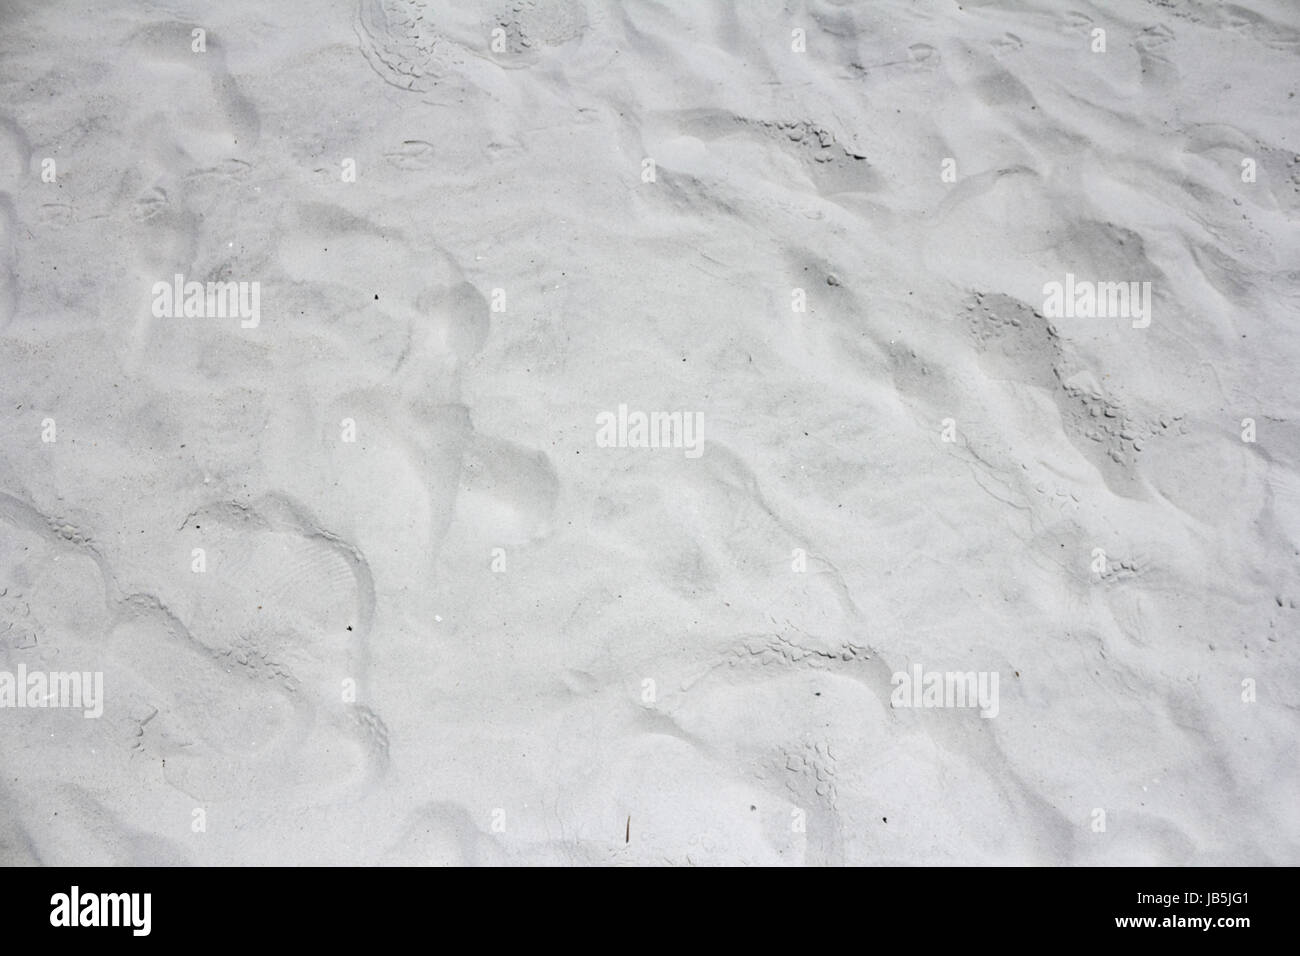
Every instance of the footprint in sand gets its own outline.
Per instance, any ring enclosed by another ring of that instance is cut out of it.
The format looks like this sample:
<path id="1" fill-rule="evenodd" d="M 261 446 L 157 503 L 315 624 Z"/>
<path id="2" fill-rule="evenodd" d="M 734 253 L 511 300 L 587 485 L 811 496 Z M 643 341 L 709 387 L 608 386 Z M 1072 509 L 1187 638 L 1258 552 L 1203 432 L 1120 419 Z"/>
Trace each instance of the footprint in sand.
<path id="1" fill-rule="evenodd" d="M 1094 22 L 1090 16 L 1078 11 L 1070 11 L 1061 16 L 1063 28 L 1066 32 L 1086 34 L 1090 32 Z"/>
<path id="2" fill-rule="evenodd" d="M 140 317 L 134 332 L 134 358 L 143 364 L 160 320 L 153 318 L 148 307 L 151 286 L 178 273 L 191 277 L 203 251 L 200 240 L 203 217 L 196 174 L 226 168 L 239 155 L 253 150 L 260 135 L 260 117 L 227 69 L 221 38 L 208 33 L 205 53 L 192 51 L 191 25 L 178 22 L 158 22 L 137 29 L 124 43 L 128 67 L 115 79 L 129 113 L 124 123 L 132 139 L 136 161 L 124 177 L 121 188 L 136 197 L 128 212 L 124 245 L 133 255 L 122 291 L 122 309 Z"/>
<path id="3" fill-rule="evenodd" d="M 1279 24 L 1259 14 L 1237 5 L 1224 4 L 1207 11 L 1214 26 L 1240 36 L 1247 37 L 1272 49 L 1287 53 L 1293 53 L 1300 49 L 1300 30 Z"/>
<path id="4" fill-rule="evenodd" d="M 941 63 L 941 58 L 936 48 L 928 44 L 922 43 L 911 44 L 907 49 L 908 59 L 916 67 L 929 70 L 937 69 Z"/>
<path id="5" fill-rule="evenodd" d="M 526 542 L 548 533 L 559 482 L 545 453 L 476 433 L 468 411 L 459 401 L 461 369 L 485 346 L 490 330 L 488 301 L 441 250 L 422 248 L 399 233 L 326 204 L 298 204 L 277 225 L 276 249 L 280 268 L 296 289 L 313 289 L 318 317 L 309 333 L 326 334 L 337 349 L 340 375 L 354 381 L 357 364 L 370 365 L 373 384 L 340 392 L 324 400 L 298 391 L 279 400 L 262 443 L 263 457 L 278 480 L 299 500 L 310 501 L 330 529 L 355 542 L 371 567 L 381 602 L 401 592 L 417 604 L 435 577 L 439 553 L 454 520 L 464 534 L 489 540 L 493 546 Z M 317 328 L 325 315 L 340 334 Z"/>
<path id="6" fill-rule="evenodd" d="M 150 580 L 152 593 L 138 593 L 124 600 L 124 612 L 108 643 L 124 674 L 123 691 L 138 725 L 133 750 L 160 759 L 167 782 L 197 799 L 263 798 L 280 793 L 305 802 L 325 801 L 382 773 L 387 763 L 387 733 L 381 720 L 366 704 L 367 644 L 373 616 L 373 592 L 368 569 L 352 547 L 318 528 L 313 516 L 285 498 L 267 497 L 246 507 L 218 502 L 197 509 L 179 527 L 175 558 L 161 580 Z"/>
<path id="7" fill-rule="evenodd" d="M 326 801 L 384 771 L 388 745 L 383 723 L 367 706 L 367 652 L 374 602 L 368 570 L 353 548 L 321 531 L 309 514 L 285 499 L 267 498 L 245 507 L 220 502 L 198 508 L 176 528 L 159 531 L 156 543 L 114 555 L 85 529 L 44 514 L 17 496 L 0 493 L 0 540 L 15 544 L 0 550 L 5 596 L 0 602 L 0 630 L 18 639 L 0 646 L 0 664 L 24 663 L 31 669 L 72 669 L 103 672 L 103 720 L 88 720 L 66 711 L 24 711 L 45 726 L 66 717 L 73 726 L 59 725 L 69 753 L 65 769 L 107 761 L 120 766 L 151 757 L 168 784 L 198 800 L 291 797 L 305 803 Z M 132 553 L 148 555 L 148 565 L 134 566 Z M 202 572 L 196 572 L 194 548 L 202 549 Z M 160 565 L 157 554 L 175 552 Z"/>
<path id="8" fill-rule="evenodd" d="M 137 119 L 137 133 L 147 133 L 141 144 L 152 159 L 169 166 L 179 157 L 190 167 L 212 166 L 235 153 L 255 147 L 260 131 L 260 119 L 255 107 L 243 94 L 227 68 L 224 48 L 218 35 L 207 33 L 204 52 L 192 51 L 192 25 L 173 21 L 148 24 L 133 32 L 124 45 L 130 67 L 120 78 Z"/>
<path id="9" fill-rule="evenodd" d="M 488 28 L 499 27 L 505 30 L 507 47 L 512 55 L 537 51 L 543 48 L 559 46 L 580 38 L 588 25 L 587 15 L 581 4 L 570 0 L 512 0 L 497 15 Z"/>
<path id="10" fill-rule="evenodd" d="M 436 7 L 428 0 L 361 0 L 356 14 L 355 27 L 362 51 L 370 65 L 385 82 L 403 89 L 425 92 L 434 88 L 466 57 L 465 49 L 435 28 Z"/>
<path id="11" fill-rule="evenodd" d="M 1174 48 L 1174 33 L 1161 23 L 1142 30 L 1134 44 L 1138 52 L 1144 86 L 1160 89 L 1174 88 L 1178 85 L 1181 75 L 1170 58 Z"/>
<path id="12" fill-rule="evenodd" d="M 374 383 L 323 398 L 296 391 L 273 401 L 273 416 L 261 443 L 271 476 L 299 499 L 312 502 L 332 530 L 355 541 L 372 566 L 380 593 L 426 588 L 456 501 L 462 456 L 473 432 L 468 413 L 458 400 L 460 367 L 477 353 L 488 336 L 488 303 L 448 257 L 435 250 L 420 249 L 392 229 L 383 229 L 330 205 L 302 204 L 293 208 L 277 227 L 276 253 L 282 273 L 299 289 L 312 289 L 312 322 L 294 327 L 295 334 L 315 340 L 324 371 L 336 364 L 340 375 L 355 381 L 358 365 L 371 369 L 363 378 Z"/>
<path id="13" fill-rule="evenodd" d="M 543 537 L 552 530 L 550 522 L 559 492 L 559 481 L 549 456 L 541 451 L 528 449 L 508 441 L 477 435 L 468 447 L 462 466 L 457 518 L 472 527 L 477 535 L 501 545 L 518 545 Z"/>
<path id="14" fill-rule="evenodd" d="M 1008 32 L 996 40 L 989 42 L 995 56 L 1004 56 L 1017 52 L 1023 48 L 1024 42 L 1020 37 L 1012 33 Z"/>
<path id="15" fill-rule="evenodd" d="M 432 167 L 437 162 L 437 151 L 432 143 L 421 140 L 405 140 L 398 146 L 384 153 L 384 159 L 396 168 L 404 170 L 420 170 Z"/>

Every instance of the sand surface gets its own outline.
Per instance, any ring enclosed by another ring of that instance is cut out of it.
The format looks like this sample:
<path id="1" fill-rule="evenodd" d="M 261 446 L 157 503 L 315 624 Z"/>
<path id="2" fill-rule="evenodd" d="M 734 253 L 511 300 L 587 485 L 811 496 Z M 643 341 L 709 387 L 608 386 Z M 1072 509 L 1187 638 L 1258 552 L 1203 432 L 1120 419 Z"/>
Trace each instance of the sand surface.
<path id="1" fill-rule="evenodd" d="M 1300 864 L 1300 388 L 1299 7 L 1291 0 L 652 2 L 582 0 L 85 3 L 6 0 L 0 13 L 0 672 L 100 674 L 102 714 L 67 705 L 0 708 L 0 862 L 11 864 Z M 1148 282 L 1150 312 L 1049 315 L 1047 285 Z M 256 287 L 257 311 L 192 314 L 157 303 L 176 278 Z M 928 706 L 899 677 L 972 674 L 997 700 Z M 638 447 L 637 417 L 676 415 L 659 447 Z"/>

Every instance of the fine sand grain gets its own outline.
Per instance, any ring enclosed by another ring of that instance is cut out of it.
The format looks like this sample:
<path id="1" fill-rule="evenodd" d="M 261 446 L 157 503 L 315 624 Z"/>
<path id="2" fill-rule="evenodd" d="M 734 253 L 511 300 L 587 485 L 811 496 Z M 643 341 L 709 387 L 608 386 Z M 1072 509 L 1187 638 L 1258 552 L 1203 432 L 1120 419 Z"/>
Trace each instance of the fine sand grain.
<path id="1" fill-rule="evenodd" d="M 858 3 L 371 0 L 71 3 L 8 0 L 0 14 L 0 864 L 1300 864 L 1300 389 L 1300 146 L 1297 103 L 1300 9 L 1292 0 L 878 0 Z M 53 682 L 70 673 L 102 680 L 101 714 Z"/>

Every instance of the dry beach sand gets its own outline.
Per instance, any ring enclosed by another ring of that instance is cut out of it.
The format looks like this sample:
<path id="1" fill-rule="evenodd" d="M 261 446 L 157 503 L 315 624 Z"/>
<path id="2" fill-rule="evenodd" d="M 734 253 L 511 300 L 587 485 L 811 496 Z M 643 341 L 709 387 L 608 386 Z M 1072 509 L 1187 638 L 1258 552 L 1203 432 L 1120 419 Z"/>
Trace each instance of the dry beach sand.
<path id="1" fill-rule="evenodd" d="M 1300 864 L 1300 655 L 1300 270 L 1299 9 L 1291 0 L 918 0 L 746 2 L 332 0 L 316 3 L 3 0 L 0 30 L 0 673 L 0 852 L 3 864 Z M 1149 312 L 1050 308 L 1046 287 L 1068 282 L 1149 283 Z M 243 284 L 245 311 L 193 314 L 158 299 L 176 278 Z M 36 694 L 16 674 L 100 674 L 102 715 Z M 921 694 L 933 673 L 972 674 L 984 704 Z M 662 447 L 638 447 L 637 414 L 680 415 Z"/>

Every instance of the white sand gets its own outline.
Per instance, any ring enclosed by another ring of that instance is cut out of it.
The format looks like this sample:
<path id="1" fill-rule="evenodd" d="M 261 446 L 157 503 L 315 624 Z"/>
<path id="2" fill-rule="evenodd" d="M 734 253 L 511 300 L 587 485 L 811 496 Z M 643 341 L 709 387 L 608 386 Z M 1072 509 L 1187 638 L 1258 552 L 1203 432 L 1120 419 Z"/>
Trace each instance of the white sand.
<path id="1" fill-rule="evenodd" d="M 101 673 L 103 716 L 72 708 L 0 708 L 0 863 L 848 863 L 1299 864 L 1298 637 L 1300 617 L 1300 269 L 1299 8 L 1290 0 L 736 2 L 362 0 L 84 5 L 9 0 L 0 14 L 0 671 Z M 258 316 L 154 317 L 152 288 L 175 277 L 259 284 Z M 1152 283 L 1149 326 L 1114 314 L 1046 319 L 1044 285 L 1084 281 Z M 892 675 L 917 667 L 999 680 L 995 717 L 971 707 L 898 707 Z M 699 447 L 607 447 L 596 420 L 620 408 L 702 421 Z"/>

